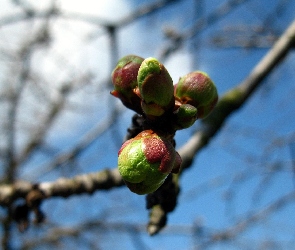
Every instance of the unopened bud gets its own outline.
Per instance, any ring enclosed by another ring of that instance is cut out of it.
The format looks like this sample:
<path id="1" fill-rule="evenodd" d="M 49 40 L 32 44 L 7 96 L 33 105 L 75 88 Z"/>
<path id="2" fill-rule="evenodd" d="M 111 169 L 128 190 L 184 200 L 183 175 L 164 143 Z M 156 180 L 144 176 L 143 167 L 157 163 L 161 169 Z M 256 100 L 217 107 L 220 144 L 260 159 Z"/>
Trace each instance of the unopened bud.
<path id="1" fill-rule="evenodd" d="M 137 76 L 139 68 L 144 59 L 138 56 L 134 55 L 129 55 L 120 59 L 112 73 L 112 81 L 114 85 L 114 89 L 111 94 L 120 99 L 125 106 L 139 113 L 141 113 L 140 105 L 141 101 L 135 92 L 135 90 L 138 86 L 137 81 Z"/>
<path id="2" fill-rule="evenodd" d="M 124 143 L 118 153 L 118 165 L 119 171 L 129 189 L 138 194 L 145 194 L 153 192 L 159 188 L 164 182 L 169 173 L 173 172 L 174 173 L 178 172 L 181 164 L 181 158 L 172 145 L 169 140 L 160 136 L 151 130 L 145 130 L 136 136 L 136 137 L 129 140 Z"/>
<path id="3" fill-rule="evenodd" d="M 174 113 L 175 117 L 176 127 L 177 130 L 184 129 L 189 127 L 192 126 L 197 119 L 197 108 L 189 104 L 182 104 Z"/>
<path id="4" fill-rule="evenodd" d="M 198 112 L 198 118 L 203 118 L 207 116 L 211 112 L 215 106 L 217 102 L 218 98 L 217 90 L 213 82 L 206 73 L 200 71 L 196 71 L 183 76 L 175 86 L 175 94 L 174 92 L 175 97 L 179 99 L 182 104 L 188 104 L 192 105 L 197 108 Z"/>
<path id="5" fill-rule="evenodd" d="M 144 60 L 141 65 L 138 72 L 138 84 L 139 90 L 142 100 L 142 108 L 144 112 L 148 115 L 159 116 L 164 115 L 165 111 L 173 107 L 174 102 L 174 98 L 173 94 L 174 90 L 173 83 L 171 77 L 165 67 L 156 59 L 151 57 Z"/>

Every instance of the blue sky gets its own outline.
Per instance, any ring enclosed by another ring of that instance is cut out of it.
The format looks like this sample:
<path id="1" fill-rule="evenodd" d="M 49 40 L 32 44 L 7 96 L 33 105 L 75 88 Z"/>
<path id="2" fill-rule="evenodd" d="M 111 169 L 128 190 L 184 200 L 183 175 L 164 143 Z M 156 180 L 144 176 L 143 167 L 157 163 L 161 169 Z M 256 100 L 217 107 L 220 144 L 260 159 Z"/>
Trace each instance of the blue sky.
<path id="1" fill-rule="evenodd" d="M 287 140 L 294 130 L 294 63 L 295 57 L 292 51 L 281 65 L 277 67 L 245 105 L 237 113 L 233 114 L 208 146 L 197 156 L 192 167 L 184 173 L 181 179 L 181 192 L 176 210 L 169 215 L 168 225 L 159 236 L 151 237 L 143 231 L 134 238 L 127 233 L 110 229 L 107 233 L 99 234 L 102 249 L 116 248 L 120 245 L 124 249 L 135 249 L 134 244 L 141 245 L 141 249 L 193 249 L 193 244 L 197 241 L 190 230 L 198 220 L 210 231 L 220 230 L 235 223 L 236 219 L 246 215 L 254 209 L 261 208 L 295 188 L 290 161 L 295 158 L 290 153 L 289 143 L 280 145 L 275 139 L 281 137 Z M 108 90 L 103 83 L 109 76 L 112 69 L 109 54 L 110 49 L 108 37 L 103 29 L 88 23 L 64 19 L 55 22 L 53 33 L 55 37 L 52 48 L 37 55 L 33 65 L 36 71 L 42 73 L 52 85 L 47 86 L 53 99 L 59 83 L 66 79 L 71 79 L 90 70 L 94 75 L 93 83 L 73 96 L 71 104 L 65 112 L 56 121 L 46 140 L 57 152 L 69 149 L 87 131 L 99 122 L 108 118 L 109 107 L 113 108 L 121 104 L 108 95 Z M 249 34 L 247 28 L 257 26 L 268 27 L 264 22 L 269 16 L 271 31 L 267 30 L 266 34 L 273 32 L 279 36 L 294 18 L 295 3 L 291 1 L 264 1 L 248 0 L 220 21 L 201 32 L 196 40 L 191 40 L 164 62 L 175 82 L 183 75 L 193 70 L 198 69 L 206 71 L 214 81 L 221 95 L 244 79 L 270 48 L 220 48 L 212 45 L 212 37 L 226 35 L 229 30 L 237 26 L 243 28 L 239 35 Z M 51 224 L 73 227 L 84 221 L 99 219 L 108 222 L 125 222 L 144 227 L 148 217 L 144 197 L 133 194 L 126 187 L 108 192 L 97 192 L 91 196 L 83 195 L 66 199 L 52 199 L 44 202 L 43 207 L 49 219 L 41 231 L 48 229 Z M 163 27 L 173 27 L 179 32 L 188 30 L 193 22 L 194 11 L 191 7 L 194 1 L 185 0 L 171 5 L 164 12 L 152 14 L 122 28 L 118 33 L 119 57 L 132 53 L 145 57 L 153 56 L 157 57 L 167 43 L 163 36 Z M 114 127 L 103 135 L 81 155 L 78 161 L 52 173 L 39 175 L 50 159 L 41 152 L 34 157 L 25 165 L 20 173 L 20 177 L 32 181 L 38 175 L 40 181 L 54 180 L 61 175 L 66 176 L 73 176 L 80 173 L 96 171 L 107 167 L 114 168 L 117 163 L 117 151 L 133 113 L 122 107 L 122 114 Z M 294 227 L 291 222 L 295 220 L 294 211 L 294 203 L 291 204 L 266 221 L 259 222 L 258 226 L 246 231 L 240 239 L 228 245 L 217 245 L 211 249 L 242 249 L 258 241 L 277 240 L 285 243 L 294 242 Z M 58 3 L 66 13 L 78 13 L 92 15 L 111 22 L 116 22 L 138 7 L 152 1 L 67 1 L 63 0 Z M 196 123 L 192 128 L 177 133 L 176 138 L 178 147 L 184 144 L 200 123 Z M 203 15 L 207 14 L 226 1 L 203 1 Z M 5 33 L 7 41 L 13 33 L 15 39 L 23 39 L 27 33 L 14 28 L 16 35 L 9 29 L 0 31 Z M 24 116 L 37 112 L 38 106 L 32 105 L 29 111 L 25 105 L 22 109 Z M 282 169 L 275 173 L 270 167 L 277 163 L 282 163 Z M 289 7 L 275 12 L 274 7 L 280 4 Z M 30 229 L 29 234 L 39 235 L 38 230 Z M 23 241 L 27 236 L 15 233 Z M 8 6 L 4 13 L 10 13 L 12 7 Z M 71 241 L 64 243 L 69 248 Z M 24 103 L 32 103 L 29 98 Z M 88 237 L 96 237 L 89 233 Z M 38 7 L 44 9 L 44 5 Z M 78 106 L 83 108 L 76 110 Z"/>

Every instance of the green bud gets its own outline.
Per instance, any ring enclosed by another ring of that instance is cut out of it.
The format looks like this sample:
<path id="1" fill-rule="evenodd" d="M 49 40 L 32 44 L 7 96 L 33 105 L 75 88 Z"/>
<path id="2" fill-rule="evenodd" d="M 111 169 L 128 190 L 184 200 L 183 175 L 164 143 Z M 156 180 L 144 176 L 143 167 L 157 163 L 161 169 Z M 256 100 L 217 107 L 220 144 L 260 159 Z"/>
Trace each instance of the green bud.
<path id="1" fill-rule="evenodd" d="M 156 59 L 151 57 L 144 60 L 141 65 L 139 69 L 137 78 L 139 90 L 142 100 L 142 108 L 144 112 L 148 115 L 159 116 L 164 115 L 165 111 L 173 107 L 174 102 L 174 98 L 173 94 L 174 90 L 173 83 L 171 77 L 165 67 Z"/>
<path id="2" fill-rule="evenodd" d="M 188 104 L 192 105 L 197 108 L 198 112 L 198 118 L 203 118 L 207 116 L 213 109 L 217 103 L 218 97 L 216 86 L 206 73 L 200 71 L 196 71 L 183 76 L 175 86 L 175 90 L 174 95 L 180 102 L 184 104 Z"/>
<path id="3" fill-rule="evenodd" d="M 179 171 L 181 160 L 180 156 L 175 150 L 172 144 L 167 139 L 160 136 L 151 130 L 145 130 L 136 136 L 136 137 L 129 140 L 124 143 L 118 153 L 118 165 L 119 171 L 129 189 L 138 194 L 145 194 L 153 192 L 159 188 L 164 182 L 169 173 L 173 172 L 174 173 Z"/>
<path id="4" fill-rule="evenodd" d="M 189 104 L 182 104 L 174 113 L 175 117 L 176 125 L 177 123 L 176 129 L 181 130 L 179 129 L 184 129 L 189 127 L 192 126 L 197 119 L 197 108 Z"/>
<path id="5" fill-rule="evenodd" d="M 127 55 L 119 60 L 115 68 L 112 73 L 112 81 L 114 85 L 114 89 L 111 94 L 120 99 L 125 106 L 136 111 L 136 112 L 141 113 L 141 109 L 140 105 L 141 101 L 137 94 L 135 93 L 138 85 L 137 82 L 137 76 L 139 68 L 144 59 L 138 56 L 134 55 Z"/>

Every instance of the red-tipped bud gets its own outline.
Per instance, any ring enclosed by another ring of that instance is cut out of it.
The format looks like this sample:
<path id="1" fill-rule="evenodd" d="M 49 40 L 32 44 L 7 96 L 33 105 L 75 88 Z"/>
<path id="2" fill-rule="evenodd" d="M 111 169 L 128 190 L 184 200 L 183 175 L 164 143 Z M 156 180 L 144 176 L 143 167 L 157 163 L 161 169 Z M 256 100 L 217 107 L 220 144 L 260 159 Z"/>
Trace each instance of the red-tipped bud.
<path id="1" fill-rule="evenodd" d="M 138 86 L 137 81 L 137 76 L 139 68 L 144 59 L 138 56 L 134 55 L 129 55 L 120 59 L 112 73 L 112 81 L 114 85 L 114 89 L 111 94 L 120 99 L 125 106 L 139 113 L 141 113 L 140 103 L 141 101 L 139 97 L 135 94 L 135 90 Z"/>
<path id="2" fill-rule="evenodd" d="M 124 143 L 119 151 L 118 164 L 119 171 L 129 189 L 138 194 L 144 194 L 153 192 L 159 188 L 164 182 L 168 174 L 172 172 L 177 173 L 180 167 L 181 159 L 179 155 L 175 150 L 172 144 L 167 139 L 160 136 L 151 130 L 145 130 L 139 134 L 134 138 L 129 140 Z"/>
<path id="3" fill-rule="evenodd" d="M 206 73 L 200 71 L 196 71 L 183 76 L 175 86 L 174 96 L 183 104 L 188 104 L 192 105 L 197 108 L 198 112 L 197 114 L 198 118 L 203 118 L 207 116 L 211 112 L 215 106 L 217 102 L 218 98 L 217 90 L 213 82 Z"/>

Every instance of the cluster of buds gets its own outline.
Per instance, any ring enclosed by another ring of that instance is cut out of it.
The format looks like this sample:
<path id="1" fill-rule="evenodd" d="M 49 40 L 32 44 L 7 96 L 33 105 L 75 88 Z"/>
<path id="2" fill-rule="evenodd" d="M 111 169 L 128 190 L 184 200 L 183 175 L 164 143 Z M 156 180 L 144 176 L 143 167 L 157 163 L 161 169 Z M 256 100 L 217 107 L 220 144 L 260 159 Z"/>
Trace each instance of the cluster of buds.
<path id="1" fill-rule="evenodd" d="M 114 89 L 111 94 L 120 99 L 125 106 L 133 110 L 155 124 L 159 121 L 166 126 L 169 133 L 163 133 L 163 127 L 160 129 L 154 128 L 148 128 L 133 138 L 125 142 L 119 151 L 119 155 L 118 164 L 120 173 L 129 189 L 134 192 L 140 194 L 151 193 L 158 189 L 163 183 L 169 173 L 178 173 L 181 163 L 181 158 L 172 145 L 171 140 L 176 130 L 184 129 L 192 126 L 197 119 L 206 117 L 212 110 L 216 104 L 218 99 L 217 91 L 215 85 L 206 73 L 199 71 L 192 72 L 180 78 L 178 83 L 174 85 L 171 77 L 166 68 L 156 59 L 151 57 L 146 59 L 133 55 L 129 55 L 120 59 L 112 73 L 112 81 L 114 85 Z"/>

